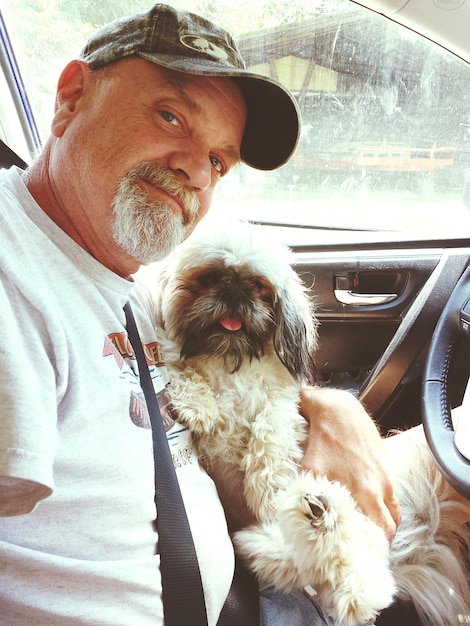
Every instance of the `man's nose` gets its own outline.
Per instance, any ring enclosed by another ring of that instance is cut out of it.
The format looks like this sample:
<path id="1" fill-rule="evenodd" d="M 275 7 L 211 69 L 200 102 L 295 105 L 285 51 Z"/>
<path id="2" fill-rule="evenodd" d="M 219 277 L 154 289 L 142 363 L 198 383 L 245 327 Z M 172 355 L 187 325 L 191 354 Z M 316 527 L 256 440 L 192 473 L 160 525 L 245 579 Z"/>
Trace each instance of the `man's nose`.
<path id="1" fill-rule="evenodd" d="M 202 145 L 198 145 L 195 141 L 188 142 L 177 148 L 171 155 L 168 164 L 173 171 L 182 175 L 185 183 L 190 185 L 196 191 L 204 191 L 211 186 L 213 170 L 208 149 Z"/>

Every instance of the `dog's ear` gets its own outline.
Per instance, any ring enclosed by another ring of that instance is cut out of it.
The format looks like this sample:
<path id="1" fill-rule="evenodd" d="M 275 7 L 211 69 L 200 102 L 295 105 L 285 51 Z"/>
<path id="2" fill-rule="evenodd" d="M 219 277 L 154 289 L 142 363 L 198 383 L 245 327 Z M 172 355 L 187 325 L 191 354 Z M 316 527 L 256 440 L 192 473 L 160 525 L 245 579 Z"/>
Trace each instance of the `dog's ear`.
<path id="1" fill-rule="evenodd" d="M 316 347 L 316 321 L 312 305 L 309 301 L 300 284 L 294 284 L 278 293 L 278 297 L 274 305 L 275 317 L 275 328 L 273 340 L 274 348 L 280 360 L 299 384 L 314 384 L 316 377 L 316 372 L 313 354 Z"/>

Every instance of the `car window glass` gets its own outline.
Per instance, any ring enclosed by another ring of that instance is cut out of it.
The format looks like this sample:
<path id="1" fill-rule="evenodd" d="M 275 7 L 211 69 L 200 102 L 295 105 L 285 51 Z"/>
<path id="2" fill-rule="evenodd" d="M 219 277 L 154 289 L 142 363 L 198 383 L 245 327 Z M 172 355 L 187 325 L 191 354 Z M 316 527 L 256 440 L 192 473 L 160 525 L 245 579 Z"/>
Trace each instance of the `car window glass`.
<path id="1" fill-rule="evenodd" d="M 470 234 L 470 67 L 421 37 L 346 0 L 260 0 L 255 3 L 251 0 L 185 0 L 178 6 L 201 13 L 226 27 L 235 36 L 249 67 L 282 81 L 295 95 L 302 111 L 303 129 L 298 148 L 290 162 L 275 172 L 262 173 L 240 165 L 225 178 L 217 192 L 215 211 L 262 222 L 365 230 L 401 231 L 404 238 L 417 234 L 436 237 Z M 43 142 L 47 136 L 57 78 L 66 62 L 77 55 L 87 36 L 112 18 L 149 8 L 148 0 L 107 0 L 97 3 L 86 0 L 7 0 L 2 9 Z"/>

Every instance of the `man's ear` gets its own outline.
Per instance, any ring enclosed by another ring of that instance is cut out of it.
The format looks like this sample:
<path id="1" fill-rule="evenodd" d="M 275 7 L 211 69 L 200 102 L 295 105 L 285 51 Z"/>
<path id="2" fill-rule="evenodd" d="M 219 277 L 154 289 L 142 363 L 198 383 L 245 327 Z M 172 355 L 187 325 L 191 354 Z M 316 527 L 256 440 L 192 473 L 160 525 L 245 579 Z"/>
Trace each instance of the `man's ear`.
<path id="1" fill-rule="evenodd" d="M 89 71 L 88 66 L 85 62 L 78 60 L 74 60 L 69 63 L 62 72 L 58 82 L 54 116 L 51 127 L 54 136 L 59 137 L 63 134 L 70 121 L 74 117 L 78 102 L 83 93 Z"/>

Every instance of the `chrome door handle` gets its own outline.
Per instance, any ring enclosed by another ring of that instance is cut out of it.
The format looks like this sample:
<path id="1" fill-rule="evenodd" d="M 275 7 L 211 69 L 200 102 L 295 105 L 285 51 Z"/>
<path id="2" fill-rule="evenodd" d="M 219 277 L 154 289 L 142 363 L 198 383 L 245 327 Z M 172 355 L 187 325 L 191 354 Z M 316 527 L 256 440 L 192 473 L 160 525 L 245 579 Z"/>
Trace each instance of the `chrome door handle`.
<path id="1" fill-rule="evenodd" d="M 385 304 L 386 303 L 392 301 L 398 297 L 398 294 L 380 294 L 356 293 L 350 290 L 335 289 L 334 291 L 336 299 L 343 304 L 354 306 L 365 306 Z"/>

